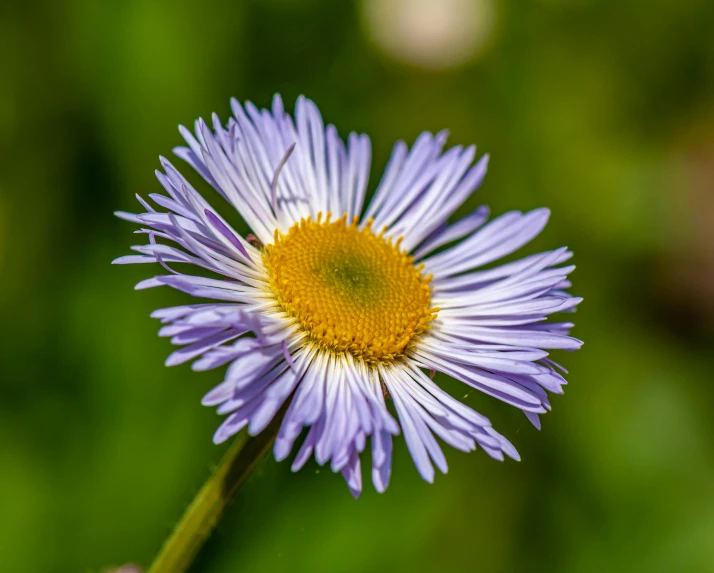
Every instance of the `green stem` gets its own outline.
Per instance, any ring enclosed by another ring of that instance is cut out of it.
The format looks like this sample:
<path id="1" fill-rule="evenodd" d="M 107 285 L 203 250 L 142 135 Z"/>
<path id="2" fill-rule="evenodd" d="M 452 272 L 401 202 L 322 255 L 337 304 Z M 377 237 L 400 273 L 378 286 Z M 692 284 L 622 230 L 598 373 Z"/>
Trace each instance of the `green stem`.
<path id="1" fill-rule="evenodd" d="M 216 525 L 224 510 L 273 444 L 279 427 L 282 416 L 278 414 L 269 427 L 255 437 L 249 438 L 245 431 L 240 434 L 222 459 L 219 465 L 195 497 L 171 535 L 164 544 L 159 554 L 154 561 L 147 573 L 182 573 L 186 572 Z"/>

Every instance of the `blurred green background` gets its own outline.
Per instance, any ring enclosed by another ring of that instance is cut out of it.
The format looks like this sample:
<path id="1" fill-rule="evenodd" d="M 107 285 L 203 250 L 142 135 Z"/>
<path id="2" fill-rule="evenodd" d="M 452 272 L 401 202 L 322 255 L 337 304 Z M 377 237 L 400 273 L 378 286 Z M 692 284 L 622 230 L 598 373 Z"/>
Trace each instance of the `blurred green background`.
<path id="1" fill-rule="evenodd" d="M 487 202 L 494 212 L 549 206 L 554 214 L 546 231 L 525 253 L 566 244 L 576 252 L 575 293 L 584 296 L 573 333 L 587 343 L 578 354 L 557 356 L 570 370 L 569 385 L 538 433 L 515 409 L 469 391 L 465 401 L 487 415 L 521 452 L 523 462 L 494 463 L 483 453 L 448 452 L 450 472 L 429 485 L 420 480 L 400 440 L 390 489 L 378 496 L 367 479 L 362 499 L 353 501 L 342 479 L 312 462 L 300 474 L 267 458 L 244 488 L 192 570 L 199 573 L 238 571 L 381 572 L 714 572 L 714 88 L 714 2 L 693 0 L 408 0 L 96 1 L 4 0 L 0 5 L 0 546 L 0 572 L 95 572 L 130 561 L 146 565 L 224 450 L 210 442 L 219 418 L 198 400 L 222 375 L 162 366 L 171 346 L 157 337 L 151 309 L 185 302 L 189 297 L 164 289 L 134 293 L 133 284 L 155 272 L 147 266 L 113 267 L 108 263 L 138 242 L 131 225 L 113 217 L 112 210 L 138 210 L 134 195 L 160 191 L 152 172 L 181 140 L 175 127 L 215 111 L 227 120 L 230 95 L 264 106 L 280 91 L 290 107 L 299 93 L 312 98 L 343 135 L 353 129 L 371 134 L 374 186 L 396 139 L 412 141 L 421 130 L 451 129 L 451 144 L 476 143 L 493 157 L 485 184 L 461 213 Z"/>

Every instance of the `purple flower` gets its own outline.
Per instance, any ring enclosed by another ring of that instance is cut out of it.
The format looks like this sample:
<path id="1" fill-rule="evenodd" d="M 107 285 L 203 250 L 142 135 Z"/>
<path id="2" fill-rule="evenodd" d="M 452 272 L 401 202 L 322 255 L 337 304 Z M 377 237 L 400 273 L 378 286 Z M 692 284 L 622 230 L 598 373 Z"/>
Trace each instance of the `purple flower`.
<path id="1" fill-rule="evenodd" d="M 309 429 L 292 463 L 296 471 L 311 457 L 342 473 L 355 497 L 362 489 L 360 456 L 370 440 L 373 484 L 381 493 L 390 480 L 393 436 L 402 433 L 420 475 L 431 483 L 435 466 L 445 474 L 448 465 L 437 438 L 462 451 L 482 448 L 494 459 L 520 458 L 511 443 L 493 429 L 488 419 L 449 395 L 431 380 L 438 371 L 522 410 L 537 428 L 540 415 L 550 409 L 547 392 L 561 393 L 565 380 L 549 357 L 549 349 L 576 350 L 582 343 L 567 335 L 572 323 L 545 323 L 551 313 L 574 310 L 580 299 L 567 294 L 570 252 L 564 247 L 497 266 L 484 267 L 516 251 L 540 233 L 548 220 L 549 211 L 509 212 L 487 223 L 488 209 L 484 207 L 450 225 L 448 219 L 485 178 L 487 155 L 474 164 L 475 147 L 443 149 L 447 133 L 422 133 L 411 148 L 399 141 L 369 206 L 364 206 L 371 157 L 369 137 L 352 133 L 344 144 L 333 125 L 324 126 L 315 103 L 299 97 L 294 118 L 285 112 L 280 97 L 275 96 L 271 112 L 232 100 L 233 117 L 224 126 L 214 114 L 211 129 L 202 119 L 196 122 L 195 133 L 179 128 L 188 145 L 174 152 L 200 173 L 249 225 L 254 236 L 250 241 L 238 234 L 165 158 L 157 177 L 168 195 L 150 194 L 158 209 L 139 197 L 146 213 L 117 215 L 140 225 L 150 242 L 133 248 L 138 254 L 118 258 L 115 263 L 159 263 L 167 273 L 138 283 L 137 289 L 167 285 L 208 301 L 154 312 L 164 325 L 159 332 L 181 348 L 168 357 L 167 366 L 192 361 L 194 371 L 228 366 L 224 380 L 202 399 L 226 417 L 213 438 L 219 444 L 246 427 L 252 436 L 261 432 L 284 405 L 288 406 L 273 449 L 278 461 L 287 458 L 304 427 Z M 186 263 L 211 272 L 211 277 L 174 270 L 174 263 Z"/>

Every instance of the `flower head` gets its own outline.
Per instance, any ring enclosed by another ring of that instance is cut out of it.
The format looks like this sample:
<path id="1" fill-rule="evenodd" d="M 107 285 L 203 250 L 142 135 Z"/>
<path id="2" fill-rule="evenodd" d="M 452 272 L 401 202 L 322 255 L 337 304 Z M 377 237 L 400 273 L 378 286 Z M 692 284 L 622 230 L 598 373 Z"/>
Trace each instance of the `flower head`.
<path id="1" fill-rule="evenodd" d="M 573 324 L 545 322 L 551 313 L 573 310 L 580 300 L 567 293 L 570 252 L 563 247 L 490 268 L 482 268 L 514 252 L 539 234 L 548 220 L 549 211 L 509 212 L 489 222 L 485 206 L 452 224 L 448 218 L 481 183 L 487 170 L 487 155 L 474 164 L 475 147 L 443 150 L 446 134 L 421 133 L 411 149 L 399 141 L 368 207 L 363 209 L 370 165 L 370 142 L 366 135 L 350 134 L 345 145 L 333 125 L 324 126 L 316 105 L 299 97 L 293 119 L 276 95 L 271 112 L 232 100 L 233 116 L 225 126 L 214 114 L 213 129 L 199 119 L 194 132 L 179 128 L 189 146 L 175 149 L 241 215 L 253 232 L 251 240 L 241 237 L 165 158 L 157 176 L 168 195 L 151 194 L 157 209 L 139 197 L 146 213 L 117 215 L 140 225 L 150 243 L 132 248 L 139 254 L 119 258 L 116 263 L 159 263 L 167 273 L 139 282 L 137 289 L 167 285 L 210 302 L 158 310 L 152 314 L 164 324 L 159 333 L 181 347 L 166 360 L 169 366 L 193 360 L 194 371 L 228 365 L 224 380 L 202 399 L 226 417 L 213 438 L 219 444 L 246 427 L 252 436 L 264 430 L 282 407 L 286 409 L 273 450 L 278 460 L 288 457 L 303 429 L 309 428 L 292 464 L 296 471 L 311 457 L 343 474 L 355 497 L 362 491 L 360 453 L 371 444 L 373 485 L 381 493 L 391 477 L 392 437 L 402 433 L 421 477 L 432 482 L 435 466 L 445 474 L 448 465 L 436 438 L 464 452 L 481 447 L 495 459 L 520 458 L 511 443 L 493 429 L 488 419 L 452 397 L 431 380 L 437 371 L 521 409 L 535 426 L 550 406 L 546 392 L 562 393 L 563 378 L 546 350 L 575 350 L 582 344 L 567 334 Z M 179 272 L 172 264 L 187 263 L 221 278 Z"/>

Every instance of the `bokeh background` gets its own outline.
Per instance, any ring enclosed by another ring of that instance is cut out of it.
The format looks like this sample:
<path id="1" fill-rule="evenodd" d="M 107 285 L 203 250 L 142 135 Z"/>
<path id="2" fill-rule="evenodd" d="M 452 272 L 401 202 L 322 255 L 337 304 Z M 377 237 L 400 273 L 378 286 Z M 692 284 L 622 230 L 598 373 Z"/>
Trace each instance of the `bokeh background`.
<path id="1" fill-rule="evenodd" d="M 587 342 L 579 353 L 556 357 L 570 369 L 569 385 L 538 433 L 517 410 L 456 386 L 467 402 L 487 415 L 520 450 L 523 462 L 496 463 L 482 453 L 447 452 L 451 471 L 431 485 L 421 482 L 400 441 L 390 490 L 378 496 L 368 484 L 360 501 L 353 500 L 341 478 L 312 462 L 299 475 L 267 458 L 242 491 L 191 571 L 390 572 L 406 571 L 701 573 L 714 571 L 714 45 L 714 2 L 699 0 L 363 0 L 222 0 L 161 2 L 157 0 L 4 0 L 0 5 L 0 536 L 0 571 L 16 573 L 95 572 L 130 561 L 147 565 L 224 450 L 210 442 L 219 418 L 198 400 L 221 376 L 162 366 L 171 348 L 148 313 L 156 308 L 184 302 L 188 298 L 165 288 L 135 293 L 132 285 L 155 272 L 147 266 L 113 267 L 108 263 L 137 242 L 131 225 L 113 217 L 112 211 L 138 209 L 133 196 L 160 190 L 152 172 L 181 140 L 175 127 L 215 111 L 227 119 L 230 95 L 266 107 L 274 91 L 282 93 L 290 107 L 299 93 L 311 96 L 343 135 L 352 129 L 372 135 L 374 185 L 396 139 L 413 140 L 421 130 L 451 129 L 451 144 L 476 143 L 493 157 L 486 183 L 460 214 L 488 202 L 494 212 L 548 206 L 554 212 L 546 232 L 524 252 L 567 244 L 576 252 L 575 293 L 584 296 L 574 334 Z"/>

